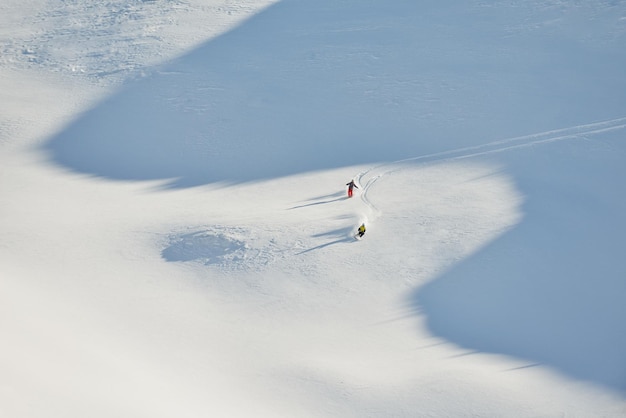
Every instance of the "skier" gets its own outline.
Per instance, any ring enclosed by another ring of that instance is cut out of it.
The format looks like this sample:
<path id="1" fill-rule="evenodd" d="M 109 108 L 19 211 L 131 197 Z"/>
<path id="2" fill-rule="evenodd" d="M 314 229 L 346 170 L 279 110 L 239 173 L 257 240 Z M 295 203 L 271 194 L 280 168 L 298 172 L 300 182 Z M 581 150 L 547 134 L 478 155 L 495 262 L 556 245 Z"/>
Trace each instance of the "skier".
<path id="1" fill-rule="evenodd" d="M 348 196 L 349 198 L 353 196 L 353 188 L 358 188 L 355 183 L 354 180 L 351 180 L 350 182 L 346 184 L 348 187 Z"/>
<path id="2" fill-rule="evenodd" d="M 364 223 L 362 223 L 362 225 L 358 228 L 358 232 L 357 234 L 359 238 L 362 238 L 364 235 L 366 231 L 366 228 Z"/>

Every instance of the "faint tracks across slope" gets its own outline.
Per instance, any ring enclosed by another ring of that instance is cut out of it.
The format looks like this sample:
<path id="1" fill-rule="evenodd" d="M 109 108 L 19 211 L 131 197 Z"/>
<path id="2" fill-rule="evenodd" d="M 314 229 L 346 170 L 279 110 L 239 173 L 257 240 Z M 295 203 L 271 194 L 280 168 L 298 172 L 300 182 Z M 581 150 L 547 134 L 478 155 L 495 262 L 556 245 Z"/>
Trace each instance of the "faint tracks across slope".
<path id="1" fill-rule="evenodd" d="M 389 162 L 378 165 L 360 173 L 355 178 L 357 183 L 362 190 L 361 199 L 372 213 L 374 218 L 379 216 L 380 212 L 370 200 L 368 194 L 369 189 L 382 177 L 392 172 L 398 171 L 407 163 L 413 162 L 426 163 L 451 161 L 508 151 L 513 149 L 526 147 L 564 140 L 586 138 L 603 133 L 626 128 L 626 117 L 618 118 L 547 131 L 528 135 L 499 140 L 480 145 L 466 147 Z"/>

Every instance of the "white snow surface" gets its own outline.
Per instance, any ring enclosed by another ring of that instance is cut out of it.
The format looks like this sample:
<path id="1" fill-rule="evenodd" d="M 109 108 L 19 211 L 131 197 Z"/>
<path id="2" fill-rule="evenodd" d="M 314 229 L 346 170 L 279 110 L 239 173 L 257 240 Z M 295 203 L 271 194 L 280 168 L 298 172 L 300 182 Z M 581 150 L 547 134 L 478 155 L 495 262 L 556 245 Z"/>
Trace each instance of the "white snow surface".
<path id="1" fill-rule="evenodd" d="M 473 0 L 425 1 L 395 0 L 2 0 L 0 12 L 0 417 L 625 417 L 626 408 L 626 2 L 621 0 Z M 344 185 L 354 178 L 358 188 L 349 200 Z M 369 229 L 361 241 L 353 237 L 362 221 Z"/>

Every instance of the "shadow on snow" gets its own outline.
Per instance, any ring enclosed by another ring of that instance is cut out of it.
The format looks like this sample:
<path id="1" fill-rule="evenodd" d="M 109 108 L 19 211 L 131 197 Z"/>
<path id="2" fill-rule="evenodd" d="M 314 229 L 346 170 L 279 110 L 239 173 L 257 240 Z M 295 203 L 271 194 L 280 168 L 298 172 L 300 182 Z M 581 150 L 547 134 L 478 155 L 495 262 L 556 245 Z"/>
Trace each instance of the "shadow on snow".
<path id="1" fill-rule="evenodd" d="M 431 332 L 469 350 L 510 355 L 555 368 L 572 377 L 601 384 L 626 394 L 626 262 L 623 251 L 626 232 L 626 194 L 615 184 L 626 177 L 626 170 L 620 153 L 614 148 L 586 142 L 580 148 L 557 145 L 543 146 L 539 154 L 533 151 L 517 152 L 508 158 L 508 167 L 526 198 L 524 221 L 476 254 L 456 265 L 449 271 L 415 291 L 410 300 L 414 309 L 424 315 Z M 614 138 L 621 143 L 618 132 Z"/>
<path id="2" fill-rule="evenodd" d="M 510 12 L 502 19 L 497 8 L 479 8 L 461 1 L 453 7 L 433 1 L 379 0 L 356 2 L 282 0 L 225 34 L 209 41 L 144 78 L 128 82 L 122 90 L 87 113 L 45 144 L 45 150 L 53 161 L 78 172 L 119 180 L 169 180 L 169 187 L 178 188 L 217 183 L 228 184 L 274 178 L 309 171 L 404 158 L 544 129 L 553 124 L 555 111 L 576 121 L 583 111 L 587 118 L 594 118 L 592 102 L 595 97 L 609 98 L 618 94 L 598 80 L 590 98 L 572 90 L 567 112 L 561 110 L 570 90 L 553 94 L 542 79 L 557 76 L 565 69 L 580 68 L 578 60 L 574 67 L 564 47 L 541 39 L 527 39 L 527 44 L 511 43 L 504 48 L 497 47 L 503 36 L 509 37 Z M 541 73 L 535 70 L 542 62 L 527 62 L 528 54 L 540 46 L 550 52 Z M 484 21 L 506 21 L 501 27 L 478 19 L 473 25 L 466 24 L 471 13 L 495 14 Z M 494 56 L 493 49 L 501 49 L 503 56 Z M 572 85 L 584 84 L 573 75 Z"/>
<path id="3" fill-rule="evenodd" d="M 341 228 L 336 230 L 331 231 L 321 234 L 317 234 L 313 237 L 324 237 L 328 236 L 335 237 L 342 237 L 337 239 L 300 252 L 295 255 L 298 255 L 321 249 L 329 246 L 338 244 L 342 243 L 346 243 L 355 242 L 355 238 L 351 237 L 354 232 L 353 228 Z"/>
<path id="4" fill-rule="evenodd" d="M 318 200 L 313 202 L 295 206 L 288 209 L 289 210 L 297 209 L 302 208 L 319 205 L 327 204 L 341 201 L 349 199 L 347 195 L 346 197 L 344 192 L 337 192 L 330 195 L 310 200 Z M 327 199 L 329 200 L 320 200 L 321 199 Z M 336 198 L 329 199 L 329 198 L 334 197 Z"/>

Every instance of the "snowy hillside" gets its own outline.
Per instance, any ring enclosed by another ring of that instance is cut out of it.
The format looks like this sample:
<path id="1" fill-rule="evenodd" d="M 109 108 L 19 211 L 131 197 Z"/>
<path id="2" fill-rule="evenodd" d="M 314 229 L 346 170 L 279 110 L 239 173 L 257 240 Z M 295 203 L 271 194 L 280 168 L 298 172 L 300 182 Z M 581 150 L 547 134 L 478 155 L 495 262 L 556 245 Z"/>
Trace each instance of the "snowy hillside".
<path id="1" fill-rule="evenodd" d="M 626 1 L 524 1 L 148 0 L 120 1 L 5 0 L 0 6 L 0 303 L 0 417 L 193 417 L 197 416 L 332 417 L 554 417 L 620 417 L 626 415 L 626 186 Z M 355 197 L 347 199 L 345 183 L 356 180 Z M 368 227 L 362 241 L 353 238 L 361 222 Z"/>

